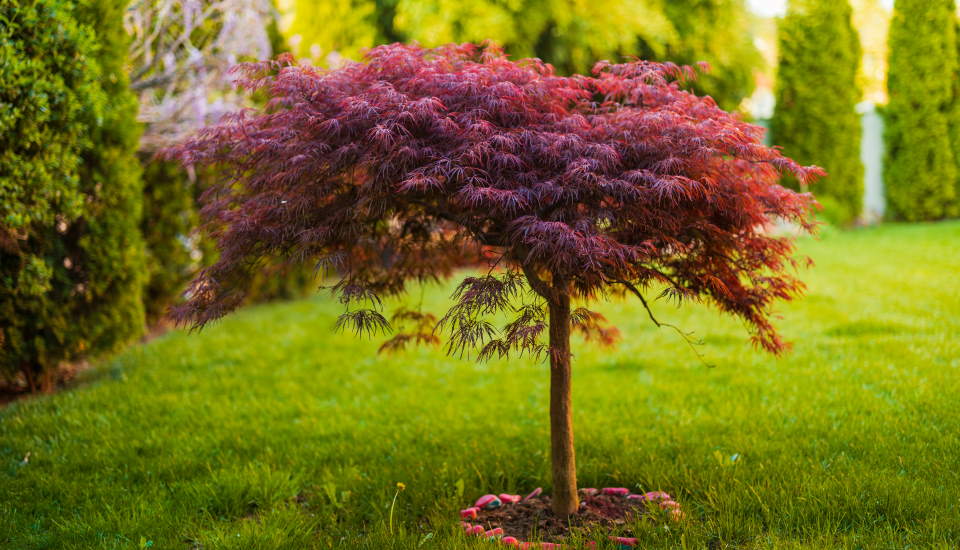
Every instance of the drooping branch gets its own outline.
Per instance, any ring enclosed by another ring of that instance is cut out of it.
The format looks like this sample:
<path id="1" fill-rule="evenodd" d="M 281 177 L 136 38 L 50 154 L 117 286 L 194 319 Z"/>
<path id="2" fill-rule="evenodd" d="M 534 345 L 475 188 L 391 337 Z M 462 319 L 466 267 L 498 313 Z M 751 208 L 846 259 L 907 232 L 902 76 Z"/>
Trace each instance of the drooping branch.
<path id="1" fill-rule="evenodd" d="M 398 352 L 404 349 L 410 344 L 439 346 L 441 342 L 436 333 L 437 318 L 432 314 L 416 310 L 401 308 L 391 317 L 391 324 L 399 328 L 395 335 L 381 344 L 377 353 L 391 353 Z"/>
<path id="2" fill-rule="evenodd" d="M 623 280 L 614 280 L 610 282 L 622 285 L 639 299 L 647 314 L 652 323 L 659 328 L 668 328 L 677 333 L 700 360 L 706 363 L 702 354 L 695 347 L 703 343 L 692 339 L 693 332 L 686 332 L 675 325 L 662 322 L 656 318 L 645 297 L 631 282 Z"/>
<path id="3" fill-rule="evenodd" d="M 583 307 L 579 307 L 571 312 L 571 324 L 574 330 L 580 333 L 586 341 L 595 341 L 604 346 L 612 346 L 620 337 L 620 332 L 616 327 L 610 326 L 606 318 L 601 314 L 587 309 Z"/>

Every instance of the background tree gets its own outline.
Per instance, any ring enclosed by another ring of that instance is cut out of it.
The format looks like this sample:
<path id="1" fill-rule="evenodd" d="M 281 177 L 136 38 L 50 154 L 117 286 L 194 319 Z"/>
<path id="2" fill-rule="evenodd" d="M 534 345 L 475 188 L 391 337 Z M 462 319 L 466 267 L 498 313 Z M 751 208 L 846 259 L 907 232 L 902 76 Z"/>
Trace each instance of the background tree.
<path id="1" fill-rule="evenodd" d="M 851 0 L 850 4 L 853 9 L 853 23 L 858 32 L 861 48 L 863 52 L 859 77 L 860 86 L 863 91 L 863 99 L 880 106 L 887 103 L 886 79 L 888 55 L 887 41 L 891 16 L 891 10 L 884 5 L 884 0 Z"/>
<path id="2" fill-rule="evenodd" d="M 415 41 L 431 46 L 452 42 L 494 40 L 518 57 L 538 57 L 554 65 L 561 74 L 588 72 L 595 59 L 619 60 L 631 56 L 689 64 L 705 61 L 713 68 L 697 85 L 697 90 L 712 95 L 724 108 L 735 109 L 754 88 L 753 71 L 763 62 L 752 41 L 746 6 L 742 0 L 609 0 L 590 2 L 570 2 L 566 0 L 521 0 L 515 3 L 490 0 L 338 0 L 317 3 L 306 0 L 295 0 L 288 34 L 297 37 L 295 52 L 327 64 L 343 57 L 357 60 L 360 50 L 379 44 L 401 41 Z"/>
<path id="3" fill-rule="evenodd" d="M 209 264 L 215 252 L 204 240 L 197 238 L 193 231 L 198 224 L 197 199 L 200 193 L 197 180 L 178 164 L 154 158 L 154 153 L 143 151 L 139 155 L 143 170 L 143 199 L 145 215 L 142 220 L 141 228 L 146 246 L 146 264 L 148 276 L 145 283 L 143 300 L 148 324 L 153 325 L 163 318 L 169 306 L 174 302 L 205 262 Z"/>
<path id="4" fill-rule="evenodd" d="M 886 143 L 887 153 L 884 173 L 888 205 L 893 217 L 907 221 L 932 220 L 955 216 L 960 212 L 957 187 L 957 166 L 951 142 L 951 116 L 954 96 L 953 79 L 958 67 L 955 22 L 955 2 L 951 0 L 898 0 L 895 4 L 889 39 L 888 106 L 886 110 Z"/>
<path id="5" fill-rule="evenodd" d="M 852 10 L 847 0 L 791 0 L 788 12 L 779 25 L 779 58 L 776 89 L 776 111 L 771 123 L 771 141 L 783 147 L 785 153 L 803 163 L 814 163 L 824 166 L 830 175 L 817 184 L 816 195 L 825 208 L 827 218 L 836 223 L 846 224 L 854 221 L 862 211 L 863 183 L 863 168 L 860 158 L 861 123 L 855 107 L 862 97 L 857 75 L 861 54 L 858 35 L 852 24 Z"/>
<path id="6" fill-rule="evenodd" d="M 276 30 L 276 10 L 271 0 L 206 0 L 199 2 L 180 0 L 136 0 L 124 13 L 124 25 L 131 38 L 129 57 L 131 68 L 131 86 L 140 98 L 140 120 L 146 124 L 141 141 L 141 149 L 154 152 L 173 143 L 207 124 L 216 122 L 222 115 L 248 105 L 247 98 L 235 92 L 229 70 L 239 62 L 270 58 L 283 48 L 278 48 L 282 43 Z"/>
<path id="7" fill-rule="evenodd" d="M 146 125 L 140 144 L 140 158 L 144 168 L 144 212 L 142 230 L 146 242 L 148 275 L 144 296 L 148 322 L 152 324 L 160 320 L 201 266 L 214 262 L 216 251 L 212 245 L 193 233 L 197 220 L 197 199 L 211 174 L 207 172 L 187 172 L 177 164 L 155 159 L 156 151 L 239 108 L 256 105 L 257 99 L 238 94 L 232 83 L 231 68 L 239 62 L 270 58 L 286 49 L 277 27 L 277 13 L 272 0 L 206 0 L 200 3 L 183 0 L 135 1 L 125 13 L 125 25 L 131 36 L 132 88 L 139 94 L 140 118 Z M 302 295 L 314 282 L 308 270 L 265 275 L 249 295 L 251 302 Z"/>
<path id="8" fill-rule="evenodd" d="M 954 207 L 948 210 L 947 215 L 953 217 L 960 216 L 960 18 L 954 18 L 954 34 L 957 51 L 957 70 L 952 73 L 952 99 L 949 111 L 948 125 L 954 160 L 957 167 L 957 183 L 954 189 Z"/>
<path id="9" fill-rule="evenodd" d="M 136 99 L 129 91 L 124 67 L 128 43 L 122 27 L 123 2 L 39 0 L 25 4 L 0 0 L 3 24 L 0 28 L 0 270 L 0 365 L 5 376 L 21 373 L 31 389 L 50 389 L 55 381 L 53 375 L 59 362 L 109 350 L 141 333 L 143 322 L 141 291 L 143 280 L 143 249 L 139 231 L 141 190 L 138 165 L 134 154 L 140 129 L 135 121 Z"/>
<path id="10" fill-rule="evenodd" d="M 704 62 L 709 64 L 710 70 L 698 77 L 690 86 L 695 93 L 710 95 L 726 110 L 736 110 L 742 101 L 753 93 L 755 86 L 755 73 L 762 66 L 762 58 L 754 42 L 749 10 L 743 0 L 671 0 L 664 3 L 664 12 L 676 31 L 674 37 L 665 43 L 663 52 L 658 52 L 655 46 L 644 43 L 637 55 L 645 59 L 666 61 L 688 65 Z"/>
<path id="11" fill-rule="evenodd" d="M 225 180 L 207 192 L 203 214 L 218 243 L 220 259 L 193 282 L 189 301 L 178 309 L 179 318 L 200 326 L 235 309 L 264 259 L 276 256 L 326 266 L 337 281 L 333 288 L 347 309 L 336 325 L 367 335 L 393 327 L 382 313 L 381 297 L 403 293 L 409 283 L 441 280 L 482 257 L 491 257 L 489 270 L 462 280 L 453 296 L 455 303 L 435 325 L 428 313 L 402 310 L 392 320 L 400 331 L 383 346 L 390 350 L 415 341 L 434 342 L 436 329 L 448 335 L 447 352 L 460 355 L 476 350 L 480 360 L 515 352 L 549 356 L 553 510 L 563 517 L 578 510 L 571 402 L 570 330 L 608 341 L 613 336 L 600 315 L 580 305 L 608 295 L 635 295 L 649 311 L 648 291 L 682 300 L 704 299 L 751 325 L 755 344 L 776 353 L 785 347 L 767 318 L 772 301 L 796 296 L 803 285 L 786 271 L 793 265 L 791 238 L 770 235 L 760 229 L 774 215 L 810 228 L 811 198 L 777 185 L 782 170 L 804 181 L 820 171 L 800 166 L 761 144 L 762 130 L 677 87 L 676 80 L 692 76 L 692 70 L 646 62 L 621 65 L 598 64 L 593 77 L 559 77 L 538 60 L 509 61 L 499 49 L 464 44 L 431 50 L 399 45 L 376 47 L 363 62 L 330 71 L 266 63 L 249 66 L 244 86 L 270 95 L 269 108 L 254 116 L 238 114 L 170 152 L 189 165 L 216 165 L 227 171 Z"/>

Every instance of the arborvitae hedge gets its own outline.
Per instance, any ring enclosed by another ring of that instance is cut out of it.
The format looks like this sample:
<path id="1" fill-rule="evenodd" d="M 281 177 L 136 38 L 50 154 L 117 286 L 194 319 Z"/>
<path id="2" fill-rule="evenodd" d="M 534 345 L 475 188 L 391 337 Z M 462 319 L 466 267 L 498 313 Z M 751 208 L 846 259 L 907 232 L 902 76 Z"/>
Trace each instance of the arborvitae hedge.
<path id="1" fill-rule="evenodd" d="M 776 110 L 771 125 L 771 142 L 782 147 L 785 154 L 804 164 L 818 164 L 827 170 L 829 176 L 817 182 L 811 190 L 824 206 L 824 214 L 831 221 L 842 224 L 853 222 L 862 210 L 863 184 L 863 168 L 860 158 L 861 125 L 856 106 L 862 96 L 857 77 L 861 54 L 858 34 L 851 23 L 852 11 L 847 0 L 792 0 L 787 14 L 779 25 L 779 62 L 776 92 Z"/>
<path id="2" fill-rule="evenodd" d="M 128 48 L 121 20 L 125 3 L 116 1 L 0 0 L 0 151 L 0 375 L 10 378 L 21 372 L 32 389 L 51 387 L 53 371 L 61 361 L 106 351 L 142 332 L 143 247 L 139 231 L 141 187 L 135 152 L 139 130 L 135 120 L 137 104 L 128 87 L 123 65 Z"/>
<path id="3" fill-rule="evenodd" d="M 956 69 L 952 75 L 953 93 L 949 116 L 948 125 L 956 169 L 956 184 L 954 190 L 954 206 L 946 214 L 953 217 L 960 216 L 960 17 L 954 20 L 954 41 L 957 47 Z"/>
<path id="4" fill-rule="evenodd" d="M 201 232 L 197 232 L 199 195 L 216 175 L 208 172 L 198 173 L 192 181 L 177 163 L 156 159 L 151 155 L 143 154 L 144 210 L 142 229 L 147 251 L 146 258 L 148 276 L 143 297 L 148 323 L 155 323 L 163 318 L 170 307 L 180 299 L 187 284 L 202 267 L 214 263 L 217 252 L 214 242 Z M 246 303 L 255 303 L 300 297 L 315 289 L 317 283 L 311 266 L 277 266 L 254 280 L 247 291 Z"/>
<path id="5" fill-rule="evenodd" d="M 952 118 L 955 112 L 953 80 L 958 68 L 955 4 L 954 0 L 896 0 L 889 34 L 888 105 L 886 111 L 886 143 L 885 182 L 888 210 L 893 218 L 912 221 L 941 219 L 960 215 L 957 182 L 957 165 L 951 135 Z"/>
<path id="6" fill-rule="evenodd" d="M 154 323 L 164 315 L 168 307 L 179 295 L 200 266 L 204 250 L 198 247 L 199 241 L 191 232 L 198 222 L 196 207 L 196 186 L 191 182 L 182 168 L 175 163 L 152 159 L 152 155 L 142 154 L 144 190 L 144 215 L 141 227 L 147 250 L 146 258 L 148 277 L 144 293 L 144 301 L 148 323 Z"/>

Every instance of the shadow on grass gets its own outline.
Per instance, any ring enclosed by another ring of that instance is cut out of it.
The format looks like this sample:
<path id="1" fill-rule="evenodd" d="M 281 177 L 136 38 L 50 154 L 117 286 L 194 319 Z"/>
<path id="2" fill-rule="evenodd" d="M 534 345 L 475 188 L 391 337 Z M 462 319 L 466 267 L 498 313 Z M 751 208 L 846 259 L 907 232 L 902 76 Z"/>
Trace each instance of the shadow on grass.
<path id="1" fill-rule="evenodd" d="M 843 338 L 867 336 L 892 336 L 915 331 L 911 328 L 900 324 L 883 322 L 870 320 L 861 320 L 834 326 L 823 333 L 827 336 Z"/>

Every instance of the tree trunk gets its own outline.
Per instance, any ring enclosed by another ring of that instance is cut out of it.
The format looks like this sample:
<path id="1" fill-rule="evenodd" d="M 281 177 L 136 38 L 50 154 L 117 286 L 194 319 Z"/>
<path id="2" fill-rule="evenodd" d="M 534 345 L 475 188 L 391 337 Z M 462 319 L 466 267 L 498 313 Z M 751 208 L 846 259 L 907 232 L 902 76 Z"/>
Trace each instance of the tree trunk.
<path id="1" fill-rule="evenodd" d="M 38 382 L 34 373 L 34 369 L 32 364 L 24 360 L 20 365 L 20 369 L 26 383 L 29 393 L 35 393 L 38 388 Z"/>
<path id="2" fill-rule="evenodd" d="M 555 514 L 561 517 L 565 517 L 576 512 L 579 506 L 576 479 L 571 390 L 570 317 L 570 299 L 568 295 L 562 294 L 549 300 L 549 334 L 551 377 L 550 402 L 552 472 L 553 476 L 552 508 Z"/>
<path id="3" fill-rule="evenodd" d="M 56 387 L 57 375 L 57 368 L 44 368 L 41 364 L 24 361 L 20 363 L 20 370 L 28 387 L 28 392 L 32 394 L 40 392 L 45 393 L 53 393 Z"/>

